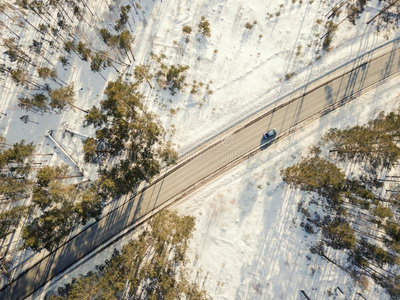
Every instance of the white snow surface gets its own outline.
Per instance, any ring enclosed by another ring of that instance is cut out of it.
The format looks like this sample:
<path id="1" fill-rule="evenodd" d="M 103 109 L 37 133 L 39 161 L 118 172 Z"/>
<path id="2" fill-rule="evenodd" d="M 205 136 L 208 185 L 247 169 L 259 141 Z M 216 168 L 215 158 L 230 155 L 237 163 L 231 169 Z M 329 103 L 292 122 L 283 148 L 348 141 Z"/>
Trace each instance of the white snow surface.
<path id="1" fill-rule="evenodd" d="M 343 128 L 363 124 L 377 117 L 380 112 L 390 112 L 399 107 L 400 87 L 396 84 L 397 78 L 383 84 L 324 117 L 314 122 L 256 155 L 173 206 L 181 215 L 191 215 L 196 217 L 196 226 L 189 250 L 190 256 L 189 268 L 192 272 L 192 276 L 209 294 L 214 299 L 303 299 L 299 291 L 304 290 L 311 299 L 331 299 L 328 289 L 339 299 L 359 299 L 357 293 L 361 293 L 368 299 L 390 299 L 386 292 L 370 279 L 368 291 L 363 291 L 347 273 L 316 255 L 311 254 L 309 250 L 316 238 L 308 234 L 298 225 L 301 215 L 297 210 L 298 201 L 312 195 L 291 189 L 282 181 L 279 171 L 296 163 L 302 155 L 306 155 L 312 145 L 316 145 L 322 136 L 331 128 Z M 45 291 L 54 290 L 70 281 L 74 277 L 84 274 L 109 257 L 114 247 L 108 249 L 47 286 Z M 115 244 L 115 248 L 120 249 L 139 233 L 127 235 Z M 343 259 L 343 255 L 329 249 L 326 254 L 333 259 Z M 37 299 L 43 299 L 45 292 L 36 294 Z M 339 293 L 338 286 L 346 295 Z"/>
<path id="2" fill-rule="evenodd" d="M 340 65 L 384 43 L 387 39 L 396 37 L 398 33 L 376 35 L 373 25 L 366 26 L 365 22 L 378 12 L 378 0 L 372 0 L 355 26 L 346 21 L 341 24 L 333 40 L 333 49 L 327 53 L 322 50 L 320 37 L 325 33 L 326 14 L 336 1 L 305 1 L 301 4 L 286 0 L 268 1 L 199 0 L 159 1 L 142 0 L 140 21 L 133 11 L 136 23 L 131 22 L 135 41 L 133 49 L 137 63 L 150 63 L 154 69 L 156 64 L 150 59 L 150 52 L 166 54 L 168 63 L 188 65 L 187 80 L 188 85 L 184 92 L 172 96 L 168 90 L 150 89 L 144 86 L 148 107 L 159 116 L 163 125 L 171 134 L 172 141 L 180 154 L 186 153 L 219 133 L 298 87 L 334 69 Z M 5 135 L 10 143 L 24 139 L 42 145 L 45 133 L 51 129 L 61 129 L 65 125 L 71 130 L 87 136 L 94 132 L 89 128 L 82 128 L 84 113 L 74 109 L 59 115 L 47 114 L 43 116 L 17 109 L 18 96 L 30 94 L 26 89 L 16 88 L 9 75 L 0 87 L 4 101 L 0 104 L 0 112 L 8 114 L 1 116 L 0 125 L 1 133 Z M 69 66 L 65 69 L 57 63 L 58 76 L 68 83 L 74 83 L 77 96 L 77 106 L 86 109 L 98 104 L 106 84 L 99 74 L 91 72 L 89 63 L 82 61 L 73 53 L 69 59 L 74 68 Z M 90 37 L 82 39 L 95 49 L 107 49 L 96 33 L 90 31 L 83 23 L 75 28 L 78 36 L 84 36 L 83 31 Z M 102 1 L 91 1 L 92 9 L 110 25 L 116 18 Z M 203 14 L 211 25 L 211 38 L 205 38 L 198 33 L 197 26 Z M 30 46 L 33 36 L 39 39 L 31 27 L 19 28 L 22 38 L 21 45 Z M 207 94 L 204 87 L 194 96 L 190 92 L 193 80 L 211 85 L 212 95 Z M 119 75 L 110 67 L 101 74 L 109 80 L 114 80 Z M 181 29 L 187 24 L 193 29 L 187 44 Z M 38 123 L 23 124 L 18 118 L 24 114 L 29 114 L 29 119 Z M 290 72 L 297 74 L 288 81 L 283 78 Z M 255 23 L 252 30 L 245 29 L 246 22 Z M 132 68 L 122 68 L 125 74 L 132 74 Z M 36 71 L 32 70 L 32 78 L 39 81 Z M 59 87 L 48 79 L 50 86 Z M 171 108 L 176 110 L 176 114 L 169 113 Z M 119 6 L 130 2 L 120 1 Z M 82 151 L 76 151 L 75 156 L 79 156 Z M 143 15 L 146 20 L 146 27 L 143 22 Z M 41 61 L 41 66 L 49 65 Z M 317 19 L 323 20 L 319 25 Z M 299 44 L 301 48 L 297 55 Z M 275 15 L 279 10 L 280 16 Z"/>
<path id="3" fill-rule="evenodd" d="M 283 181 L 279 171 L 296 163 L 302 156 L 306 155 L 312 145 L 316 145 L 322 136 L 331 128 L 343 129 L 349 126 L 365 124 L 368 120 L 376 118 L 380 111 L 389 112 L 400 106 L 399 98 L 400 88 L 396 86 L 395 81 L 391 81 L 366 94 L 290 136 L 250 159 L 179 203 L 174 208 L 184 215 L 189 214 L 197 218 L 196 228 L 190 249 L 193 278 L 196 278 L 199 269 L 202 276 L 199 281 L 214 299 L 303 299 L 299 291 L 304 290 L 311 299 L 332 299 L 328 294 L 328 289 L 337 294 L 336 299 L 361 299 L 356 293 L 361 293 L 368 299 L 389 299 L 388 295 L 370 279 L 368 291 L 363 291 L 346 272 L 309 251 L 315 240 L 315 236 L 308 235 L 299 225 L 302 214 L 296 211 L 299 200 L 313 196 L 306 193 L 289 188 Z M 329 248 L 327 255 L 336 260 L 344 259 L 342 254 Z M 346 295 L 339 293 L 338 286 Z"/>
<path id="4" fill-rule="evenodd" d="M 188 65 L 186 91 L 173 96 L 167 91 L 144 88 L 149 109 L 158 114 L 179 153 L 184 154 L 296 88 L 334 69 L 340 65 L 398 36 L 398 32 L 377 35 L 372 25 L 368 26 L 364 23 L 376 14 L 380 7 L 378 0 L 369 2 L 365 12 L 353 27 L 347 20 L 341 24 L 333 40 L 333 49 L 328 53 L 322 52 L 320 38 L 324 33 L 325 15 L 337 1 L 297 1 L 293 4 L 291 0 L 177 0 L 142 0 L 139 18 L 133 11 L 135 22 L 130 21 L 135 39 L 133 50 L 138 63 L 150 63 L 154 69 L 149 53 L 165 52 L 168 63 Z M 279 175 L 279 170 L 292 163 L 329 128 L 362 123 L 383 110 L 391 111 L 396 106 L 398 89 L 393 82 L 384 85 L 284 141 L 246 162 L 220 178 L 177 206 L 180 212 L 194 214 L 198 220 L 192 248 L 193 269 L 203 268 L 202 277 L 210 273 L 204 285 L 213 297 L 223 299 L 247 298 L 286 299 L 299 297 L 299 290 L 303 288 L 312 299 L 324 298 L 326 289 L 338 285 L 349 295 L 356 296 L 350 280 L 344 273 L 323 261 L 313 259 L 308 262 L 304 258 L 311 244 L 310 237 L 304 239 L 304 233 L 291 222 L 296 215 L 296 201 L 302 195 L 286 189 Z M 94 133 L 91 128 L 82 128 L 84 112 L 71 109 L 59 115 L 51 114 L 40 115 L 24 111 L 17 107 L 17 98 L 32 92 L 14 85 L 9 76 L 1 75 L 0 132 L 10 144 L 24 139 L 37 145 L 37 153 L 54 155 L 37 157 L 37 161 L 43 165 L 57 165 L 64 161 L 78 174 L 74 161 L 84 169 L 85 176 L 82 180 L 95 177 L 95 166 L 84 164 L 81 148 L 81 139 Z M 86 109 L 98 104 L 106 84 L 99 74 L 91 72 L 89 64 L 72 54 L 69 62 L 75 67 L 64 69 L 57 63 L 58 76 L 67 83 L 74 83 L 77 96 L 76 106 Z M 104 1 L 87 1 L 100 19 L 111 25 L 117 19 L 109 10 Z M 100 40 L 84 23 L 70 30 L 81 36 L 87 33 L 86 42 L 98 50 L 107 49 Z M 20 46 L 26 48 L 32 43 L 32 37 L 41 38 L 28 25 L 23 28 L 13 28 L 21 37 Z M 211 22 L 211 38 L 205 38 L 197 33 L 197 25 L 203 15 Z M 192 80 L 209 84 L 213 95 L 207 95 L 204 86 L 197 95 L 190 94 Z M 45 135 L 50 130 L 54 130 L 53 136 L 69 152 L 70 158 Z M 192 26 L 193 31 L 187 44 L 181 30 L 184 25 Z M 366 294 L 368 299 L 384 297 L 377 286 Z M 101 74 L 109 80 L 114 80 L 119 75 L 110 67 Z M 95 265 L 93 261 L 71 275 L 83 273 Z M 29 252 L 24 252 L 14 260 L 19 263 L 29 256 Z M 31 122 L 25 124 L 18 119 L 27 113 Z M 36 70 L 29 69 L 32 79 L 39 81 Z M 41 23 L 34 16 L 27 16 L 34 25 Z M 297 74 L 288 81 L 283 78 L 290 72 Z M 251 31 L 245 28 L 246 21 L 255 25 Z M 96 264 L 109 254 L 103 252 L 96 260 Z M 64 128 L 79 133 L 73 136 L 65 133 Z M 310 266 L 316 266 L 315 276 L 310 276 Z M 39 66 L 50 66 L 38 57 Z M 56 64 L 57 55 L 49 58 Z M 121 1 L 118 5 L 127 5 L 129 1 Z M 48 79 L 51 87 L 59 87 Z M 12 240 L 18 241 L 18 231 Z M 132 73 L 131 67 L 122 72 Z M 66 283 L 66 278 L 56 284 Z M 176 114 L 171 113 L 171 108 L 176 110 Z"/>

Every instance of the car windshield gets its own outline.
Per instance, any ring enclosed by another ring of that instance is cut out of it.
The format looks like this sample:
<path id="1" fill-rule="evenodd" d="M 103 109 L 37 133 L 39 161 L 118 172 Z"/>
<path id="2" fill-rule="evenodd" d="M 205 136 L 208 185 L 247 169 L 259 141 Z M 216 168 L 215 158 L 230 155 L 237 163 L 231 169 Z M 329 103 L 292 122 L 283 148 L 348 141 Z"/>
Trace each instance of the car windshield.
<path id="1" fill-rule="evenodd" d="M 268 131 L 265 135 L 265 136 L 270 137 L 274 135 L 274 130 L 272 130 Z"/>

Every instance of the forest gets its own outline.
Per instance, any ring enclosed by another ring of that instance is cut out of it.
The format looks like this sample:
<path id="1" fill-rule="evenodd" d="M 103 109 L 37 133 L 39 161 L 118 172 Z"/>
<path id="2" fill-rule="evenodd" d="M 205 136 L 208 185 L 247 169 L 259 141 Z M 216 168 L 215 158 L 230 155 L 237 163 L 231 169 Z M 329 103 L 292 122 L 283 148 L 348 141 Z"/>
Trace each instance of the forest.
<path id="1" fill-rule="evenodd" d="M 385 115 L 382 113 L 375 119 L 364 125 L 341 130 L 332 128 L 317 146 L 313 146 L 308 155 L 304 157 L 296 164 L 281 171 L 282 178 L 291 187 L 309 193 L 309 197 L 303 197 L 298 204 L 298 211 L 301 216 L 301 225 L 308 234 L 316 235 L 317 239 L 310 252 L 321 256 L 347 273 L 358 282 L 363 289 L 368 289 L 368 277 L 384 288 L 393 299 L 400 299 L 400 228 L 399 224 L 400 198 L 400 183 L 397 174 L 391 175 L 397 168 L 400 157 L 400 147 L 396 146 L 400 135 L 400 110 Z M 328 247 L 342 254 L 343 259 L 337 259 L 327 254 Z M 344 172 L 350 164 L 354 172 Z"/>
<path id="2" fill-rule="evenodd" d="M 182 89 L 185 83 L 184 73 L 189 68 L 171 65 L 159 71 L 156 66 L 136 64 L 133 49 L 132 22 L 146 22 L 139 3 L 132 0 L 126 5 L 106 3 L 114 20 L 114 26 L 102 19 L 87 1 L 57 1 L 18 0 L 14 3 L 5 1 L 0 4 L 1 19 L 0 24 L 2 29 L 1 44 L 5 54 L 0 66 L 2 78 L 11 78 L 17 91 L 16 103 L 19 109 L 42 116 L 59 115 L 68 110 L 81 114 L 84 126 L 93 129 L 94 134 L 82 140 L 82 149 L 77 149 L 84 157 L 84 163 L 98 168 L 96 178 L 89 178 L 83 174 L 81 165 L 77 176 L 73 168 L 63 163 L 43 166 L 36 162 L 38 156 L 42 155 L 36 145 L 22 141 L 9 145 L 5 138 L 1 137 L 0 159 L 1 163 L 0 186 L 1 204 L 0 223 L 2 244 L 6 245 L 18 234 L 21 240 L 13 247 L 3 246 L 0 250 L 0 274 L 8 278 L 13 267 L 12 258 L 17 252 L 27 250 L 35 252 L 45 251 L 51 252 L 64 243 L 76 229 L 100 218 L 105 204 L 134 192 L 142 181 L 149 182 L 166 166 L 175 163 L 178 157 L 156 115 L 152 114 L 144 104 L 146 86 L 152 86 L 151 80 L 156 76 L 161 89 L 169 87 L 172 93 Z M 75 70 L 73 61 L 77 59 L 90 66 L 91 70 L 104 80 L 105 89 L 96 105 L 91 108 L 78 106 L 78 90 L 74 81 L 60 78 L 59 71 Z M 32 33 L 29 44 L 16 28 Z M 107 80 L 103 74 L 111 71 L 117 73 L 116 80 Z M 32 122 L 27 114 L 20 118 L 25 123 Z M 132 64 L 132 75 L 126 71 Z M 70 28 L 78 28 L 76 33 Z"/>
<path id="3" fill-rule="evenodd" d="M 115 250 L 111 258 L 103 264 L 96 266 L 95 270 L 72 280 L 72 282 L 58 289 L 57 293 L 49 294 L 46 299 L 51 300 L 74 299 L 169 299 L 189 299 L 204 300 L 208 299 L 206 292 L 201 289 L 200 279 L 195 282 L 191 281 L 187 265 L 188 261 L 187 254 L 188 245 L 194 229 L 195 219 L 189 216 L 178 216 L 176 212 L 165 210 L 153 217 L 146 229 L 134 240 L 125 245 L 120 252 Z"/>
<path id="4" fill-rule="evenodd" d="M 146 104 L 147 92 L 155 89 L 166 92 L 169 98 L 181 94 L 198 97 L 200 107 L 213 94 L 212 81 L 188 80 L 191 68 L 160 51 L 148 52 L 146 61 L 138 59 L 135 49 L 142 42 L 133 29 L 137 23 L 147 24 L 147 19 L 139 0 L 118 1 L 102 0 L 108 8 L 108 19 L 104 21 L 94 7 L 94 3 L 86 0 L 17 0 L 0 2 L 0 43 L 4 54 L 0 63 L 0 86 L 7 91 L 6 79 L 11 79 L 15 91 L 14 108 L 25 112 L 19 119 L 24 123 L 35 123 L 28 115 L 40 115 L 44 122 L 53 115 L 62 115 L 67 111 L 72 111 L 81 117 L 83 127 L 93 133 L 83 139 L 81 148 L 76 150 L 82 156 L 84 167 L 97 169 L 94 178 L 85 177 L 79 165 L 79 176 L 69 165 L 58 163 L 38 167 L 36 159 L 41 153 L 38 145 L 22 140 L 9 144 L 4 136 L 0 136 L 0 241 L 0 274 L 6 283 L 15 265 L 13 258 L 22 253 L 51 253 L 66 241 L 78 229 L 101 218 L 105 205 L 135 192 L 142 182 L 150 183 L 163 168 L 177 163 L 178 155 L 159 119 Z M 382 171 L 393 169 L 399 158 L 399 149 L 395 143 L 399 130 L 397 112 L 379 118 L 367 125 L 345 130 L 332 130 L 324 139 L 324 147 L 329 147 L 329 158 L 323 158 L 318 148 L 297 165 L 284 171 L 281 175 L 289 185 L 320 194 L 320 202 L 301 203 L 298 208 L 305 216 L 303 226 L 310 233 L 322 232 L 322 240 L 312 250 L 323 256 L 325 246 L 345 252 L 351 261 L 352 268 L 340 265 L 362 282 L 363 276 L 368 276 L 384 286 L 393 295 L 399 295 L 400 277 L 394 276 L 400 247 L 400 229 L 396 221 L 400 196 L 396 190 L 383 196 L 379 193 L 384 187 L 378 176 Z M 150 298 L 164 297 L 171 299 L 187 296 L 198 300 L 206 297 L 199 287 L 191 282 L 181 268 L 186 262 L 186 249 L 194 224 L 192 219 L 165 213 L 150 222 L 150 229 L 94 272 L 75 280 L 73 284 L 51 297 L 55 299 L 81 297 L 81 289 L 93 288 L 93 296 L 116 298 L 127 292 L 132 298 L 143 292 Z M 354 25 L 365 10 L 368 0 L 352 0 L 333 7 L 324 24 L 325 35 L 320 37 L 324 52 L 331 51 L 338 27 L 345 19 Z M 85 64 L 93 76 L 99 76 L 105 91 L 96 96 L 96 105 L 90 105 L 81 100 L 79 92 L 82 88 L 72 78 L 61 74 L 77 69 L 77 64 Z M 199 14 L 198 19 L 179 26 L 183 44 L 196 43 L 204 46 L 215 33 L 212 22 L 206 15 Z M 398 1 L 382 0 L 383 5 L 375 27 L 379 31 L 396 29 L 398 20 L 395 15 L 400 5 Z M 351 161 L 363 167 L 363 177 L 350 179 L 337 164 Z M 122 260 L 125 264 L 126 272 L 112 289 L 106 290 Z M 250 31 L 258 22 L 244 24 L 243 30 Z M 158 262 L 153 269 L 146 263 L 147 259 Z M 360 220 L 369 224 L 361 227 L 355 222 Z M 322 215 L 321 208 L 329 211 L 328 217 Z M 162 225 L 169 229 L 168 233 L 161 233 Z M 295 73 L 288 73 L 285 78 L 289 80 Z M 170 115 L 176 114 L 176 109 L 170 108 Z M 164 277 L 154 277 L 156 270 Z M 216 48 L 213 52 L 214 57 L 219 53 Z M 112 80 L 107 76 L 112 72 Z"/>

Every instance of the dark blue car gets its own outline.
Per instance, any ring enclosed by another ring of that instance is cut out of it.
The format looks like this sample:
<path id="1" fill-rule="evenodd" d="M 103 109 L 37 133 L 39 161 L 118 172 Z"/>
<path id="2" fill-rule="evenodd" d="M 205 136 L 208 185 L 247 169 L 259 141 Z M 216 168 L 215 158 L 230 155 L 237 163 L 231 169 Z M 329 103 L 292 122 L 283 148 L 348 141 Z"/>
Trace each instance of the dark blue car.
<path id="1" fill-rule="evenodd" d="M 264 134 L 263 135 L 263 143 L 271 142 L 276 136 L 277 134 L 277 132 L 275 128 L 270 130 Z"/>

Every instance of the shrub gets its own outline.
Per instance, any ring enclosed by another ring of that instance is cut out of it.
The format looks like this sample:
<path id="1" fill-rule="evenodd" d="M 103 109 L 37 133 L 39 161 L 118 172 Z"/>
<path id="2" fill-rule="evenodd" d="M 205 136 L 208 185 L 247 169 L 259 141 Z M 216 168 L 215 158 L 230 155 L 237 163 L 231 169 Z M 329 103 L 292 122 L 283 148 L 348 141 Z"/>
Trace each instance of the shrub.
<path id="1" fill-rule="evenodd" d="M 285 80 L 287 80 L 287 81 L 291 79 L 296 73 L 294 72 L 289 72 L 291 73 L 287 73 L 285 76 Z"/>
<path id="2" fill-rule="evenodd" d="M 211 33 L 210 24 L 208 20 L 207 21 L 204 15 L 203 17 L 202 15 L 201 20 L 198 25 L 199 31 L 199 32 L 203 34 L 204 36 L 209 37 L 211 36 Z"/>
<path id="3" fill-rule="evenodd" d="M 338 28 L 338 25 L 336 24 L 332 21 L 328 21 L 325 25 L 326 29 L 327 29 L 327 33 L 323 42 L 323 49 L 329 52 L 331 49 L 331 45 L 333 38 L 334 35 Z"/>
<path id="4" fill-rule="evenodd" d="M 182 27 L 182 31 L 183 33 L 188 35 L 191 34 L 192 30 L 192 27 L 191 27 L 187 25 L 186 25 Z"/>
<path id="5" fill-rule="evenodd" d="M 246 29 L 251 30 L 253 28 L 253 24 L 252 24 L 248 22 L 245 24 Z"/>
<path id="6" fill-rule="evenodd" d="M 392 218 L 393 216 L 393 214 L 390 208 L 381 206 L 382 205 L 379 205 L 374 209 L 373 214 L 376 216 L 382 219 L 387 218 Z"/>

